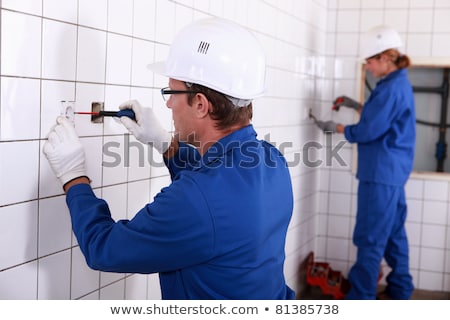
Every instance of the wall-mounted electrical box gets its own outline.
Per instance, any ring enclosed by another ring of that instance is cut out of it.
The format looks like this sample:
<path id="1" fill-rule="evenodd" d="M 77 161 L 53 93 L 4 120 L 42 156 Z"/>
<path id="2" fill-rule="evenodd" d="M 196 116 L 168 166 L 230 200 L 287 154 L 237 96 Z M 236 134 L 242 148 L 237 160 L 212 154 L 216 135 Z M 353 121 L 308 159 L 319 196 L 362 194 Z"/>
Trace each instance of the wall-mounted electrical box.
<path id="1" fill-rule="evenodd" d="M 448 146 L 450 143 L 450 105 L 449 94 L 450 58 L 432 59 L 411 59 L 411 65 L 408 70 L 408 76 L 413 87 L 415 100 L 416 114 L 416 147 L 413 172 L 412 176 L 427 179 L 443 179 L 450 180 L 450 158 L 447 151 Z M 365 70 L 365 66 L 363 63 L 360 69 L 361 75 L 359 88 L 360 92 L 361 102 L 366 101 L 371 91 L 375 86 L 378 80 L 373 78 L 370 73 Z"/>
<path id="2" fill-rule="evenodd" d="M 72 123 L 74 122 L 75 108 L 75 101 L 61 101 L 60 111 L 60 115 L 65 117 L 71 121 Z"/>

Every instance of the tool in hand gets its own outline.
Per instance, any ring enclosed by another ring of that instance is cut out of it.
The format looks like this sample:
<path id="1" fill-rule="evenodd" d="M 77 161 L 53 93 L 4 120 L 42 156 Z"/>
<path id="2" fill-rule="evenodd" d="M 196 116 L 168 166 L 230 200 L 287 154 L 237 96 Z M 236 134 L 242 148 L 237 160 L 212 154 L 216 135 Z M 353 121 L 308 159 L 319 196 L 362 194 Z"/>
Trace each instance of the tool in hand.
<path id="1" fill-rule="evenodd" d="M 122 109 L 124 110 L 116 111 L 104 111 L 102 110 L 98 112 L 74 112 L 75 114 L 86 115 L 97 116 L 102 117 L 100 116 L 106 117 L 104 116 L 116 117 L 120 117 L 125 116 L 133 120 L 136 120 L 135 114 L 133 110 L 131 109 Z"/>
<path id="2" fill-rule="evenodd" d="M 316 124 L 317 122 L 317 118 L 313 115 L 312 110 L 313 109 L 309 109 L 309 118 L 313 119 Z"/>
<path id="3" fill-rule="evenodd" d="M 343 97 L 339 97 L 339 98 L 335 100 L 333 105 L 332 110 L 338 111 L 339 110 L 339 106 L 337 106 L 338 102 L 339 104 L 344 102 L 344 98 Z"/>

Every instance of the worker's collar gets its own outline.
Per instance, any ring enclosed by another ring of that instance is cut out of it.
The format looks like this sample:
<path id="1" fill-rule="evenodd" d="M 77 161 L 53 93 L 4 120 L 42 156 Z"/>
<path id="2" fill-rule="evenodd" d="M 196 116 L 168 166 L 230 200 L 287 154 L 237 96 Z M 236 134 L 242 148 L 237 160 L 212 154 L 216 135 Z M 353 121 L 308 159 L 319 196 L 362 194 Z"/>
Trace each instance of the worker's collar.
<path id="1" fill-rule="evenodd" d="M 394 78 L 399 76 L 404 75 L 406 76 L 407 70 L 406 68 L 401 68 L 403 69 L 398 69 L 390 73 L 384 77 L 380 79 L 380 82 L 385 81 L 387 81 Z"/>
<path id="2" fill-rule="evenodd" d="M 203 165 L 210 165 L 219 160 L 224 159 L 225 154 L 231 151 L 236 148 L 241 148 L 242 144 L 248 141 L 254 140 L 257 134 L 252 125 L 249 125 L 237 130 L 222 138 L 212 145 L 203 156 L 201 162 L 202 160 Z"/>

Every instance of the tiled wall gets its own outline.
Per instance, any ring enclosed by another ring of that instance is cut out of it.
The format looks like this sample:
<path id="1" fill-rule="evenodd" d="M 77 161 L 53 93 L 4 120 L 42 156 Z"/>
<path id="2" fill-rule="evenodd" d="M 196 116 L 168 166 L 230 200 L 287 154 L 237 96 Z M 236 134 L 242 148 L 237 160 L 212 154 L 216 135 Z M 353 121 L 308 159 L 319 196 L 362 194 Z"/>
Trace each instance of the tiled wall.
<path id="1" fill-rule="evenodd" d="M 88 268 L 73 236 L 62 189 L 41 151 L 46 135 L 60 112 L 60 100 L 76 101 L 77 111 L 90 111 L 92 101 L 104 101 L 106 110 L 116 110 L 119 103 L 132 98 L 140 100 L 143 105 L 153 107 L 167 129 L 171 130 L 171 115 L 159 95 L 159 88 L 167 86 L 167 79 L 155 76 L 145 68 L 147 64 L 164 58 L 174 35 L 181 27 L 196 19 L 211 16 L 225 17 L 248 27 L 261 41 L 268 56 L 268 95 L 254 103 L 254 123 L 260 135 L 279 145 L 284 144 L 284 151 L 290 160 L 295 193 L 295 213 L 289 229 L 287 245 L 286 277 L 292 288 L 297 286 L 298 263 L 314 248 L 315 228 L 315 202 L 318 186 L 318 171 L 307 167 L 298 158 L 306 141 L 311 140 L 317 133 L 307 116 L 309 108 L 320 103 L 318 87 L 321 82 L 326 83 L 323 56 L 325 52 L 327 0 L 294 1 L 227 0 L 1 0 L 1 7 L 0 200 L 0 299 L 160 299 L 158 275 L 115 274 L 95 271 Z M 113 119 L 105 119 L 104 124 L 92 124 L 87 116 L 77 116 L 74 123 L 87 153 L 87 170 L 96 193 L 108 201 L 114 218 L 130 218 L 170 180 L 160 158 L 156 157 L 150 166 L 145 148 L 132 140 L 127 153 L 124 128 Z M 113 161 L 120 155 L 121 162 L 116 166 L 101 165 Z"/>
<path id="2" fill-rule="evenodd" d="M 437 58 L 450 57 L 450 1 L 442 0 L 429 1 L 425 0 L 339 0 L 329 2 L 327 21 L 328 41 L 336 53 L 334 91 L 335 95 L 345 94 L 356 97 L 359 90 L 355 60 L 357 56 L 360 34 L 372 26 L 383 23 L 393 26 L 400 32 L 405 44 L 405 51 L 412 59 Z M 406 188 L 409 211 L 407 230 L 410 242 L 411 260 L 411 269 L 416 288 L 441 291 L 450 291 L 450 215 L 449 175 L 429 178 L 414 174 L 409 181 Z M 333 267 L 346 273 L 354 260 L 356 252 L 350 241 L 355 220 L 357 183 L 353 174 L 353 157 L 349 157 L 351 165 L 347 166 L 334 165 L 330 168 L 324 168 L 321 173 L 317 251 L 319 257 L 331 263 Z M 332 112 L 327 105 L 319 111 L 322 117 L 344 123 L 353 123 L 354 117 L 350 110 L 342 110 L 338 113 Z M 352 148 L 347 145 L 345 151 L 353 154 Z M 384 265 L 385 274 L 390 270 Z"/>

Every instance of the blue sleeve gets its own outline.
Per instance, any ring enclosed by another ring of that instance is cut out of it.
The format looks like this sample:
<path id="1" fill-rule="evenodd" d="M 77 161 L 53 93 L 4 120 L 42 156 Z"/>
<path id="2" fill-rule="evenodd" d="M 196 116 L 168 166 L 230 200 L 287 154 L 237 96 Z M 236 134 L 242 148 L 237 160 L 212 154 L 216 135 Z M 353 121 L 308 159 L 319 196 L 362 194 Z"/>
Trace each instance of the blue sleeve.
<path id="1" fill-rule="evenodd" d="M 374 90 L 369 99 L 364 106 L 361 114 L 360 121 L 356 124 L 346 126 L 344 134 L 347 140 L 352 143 L 367 143 L 376 140 L 387 132 L 390 128 L 395 115 L 394 109 L 397 97 L 389 90 Z"/>
<path id="2" fill-rule="evenodd" d="M 95 196 L 90 186 L 84 184 L 76 185 L 69 189 L 66 201 L 70 211 L 72 222 L 72 227 L 87 263 L 91 268 L 103 271 L 135 273 L 150 273 L 174 270 L 208 260 L 212 254 L 214 243 L 214 232 L 212 219 L 209 213 L 209 209 L 201 193 L 192 179 L 183 179 L 171 184 L 155 197 L 154 202 L 147 205 L 138 212 L 132 220 L 113 221 L 107 203 Z"/>
<path id="3" fill-rule="evenodd" d="M 196 168 L 201 158 L 200 154 L 198 153 L 197 149 L 185 143 L 179 142 L 179 147 L 178 151 L 174 156 L 169 159 L 164 158 L 165 163 L 170 173 L 172 180 L 180 172 L 186 170 L 191 171 Z"/>

